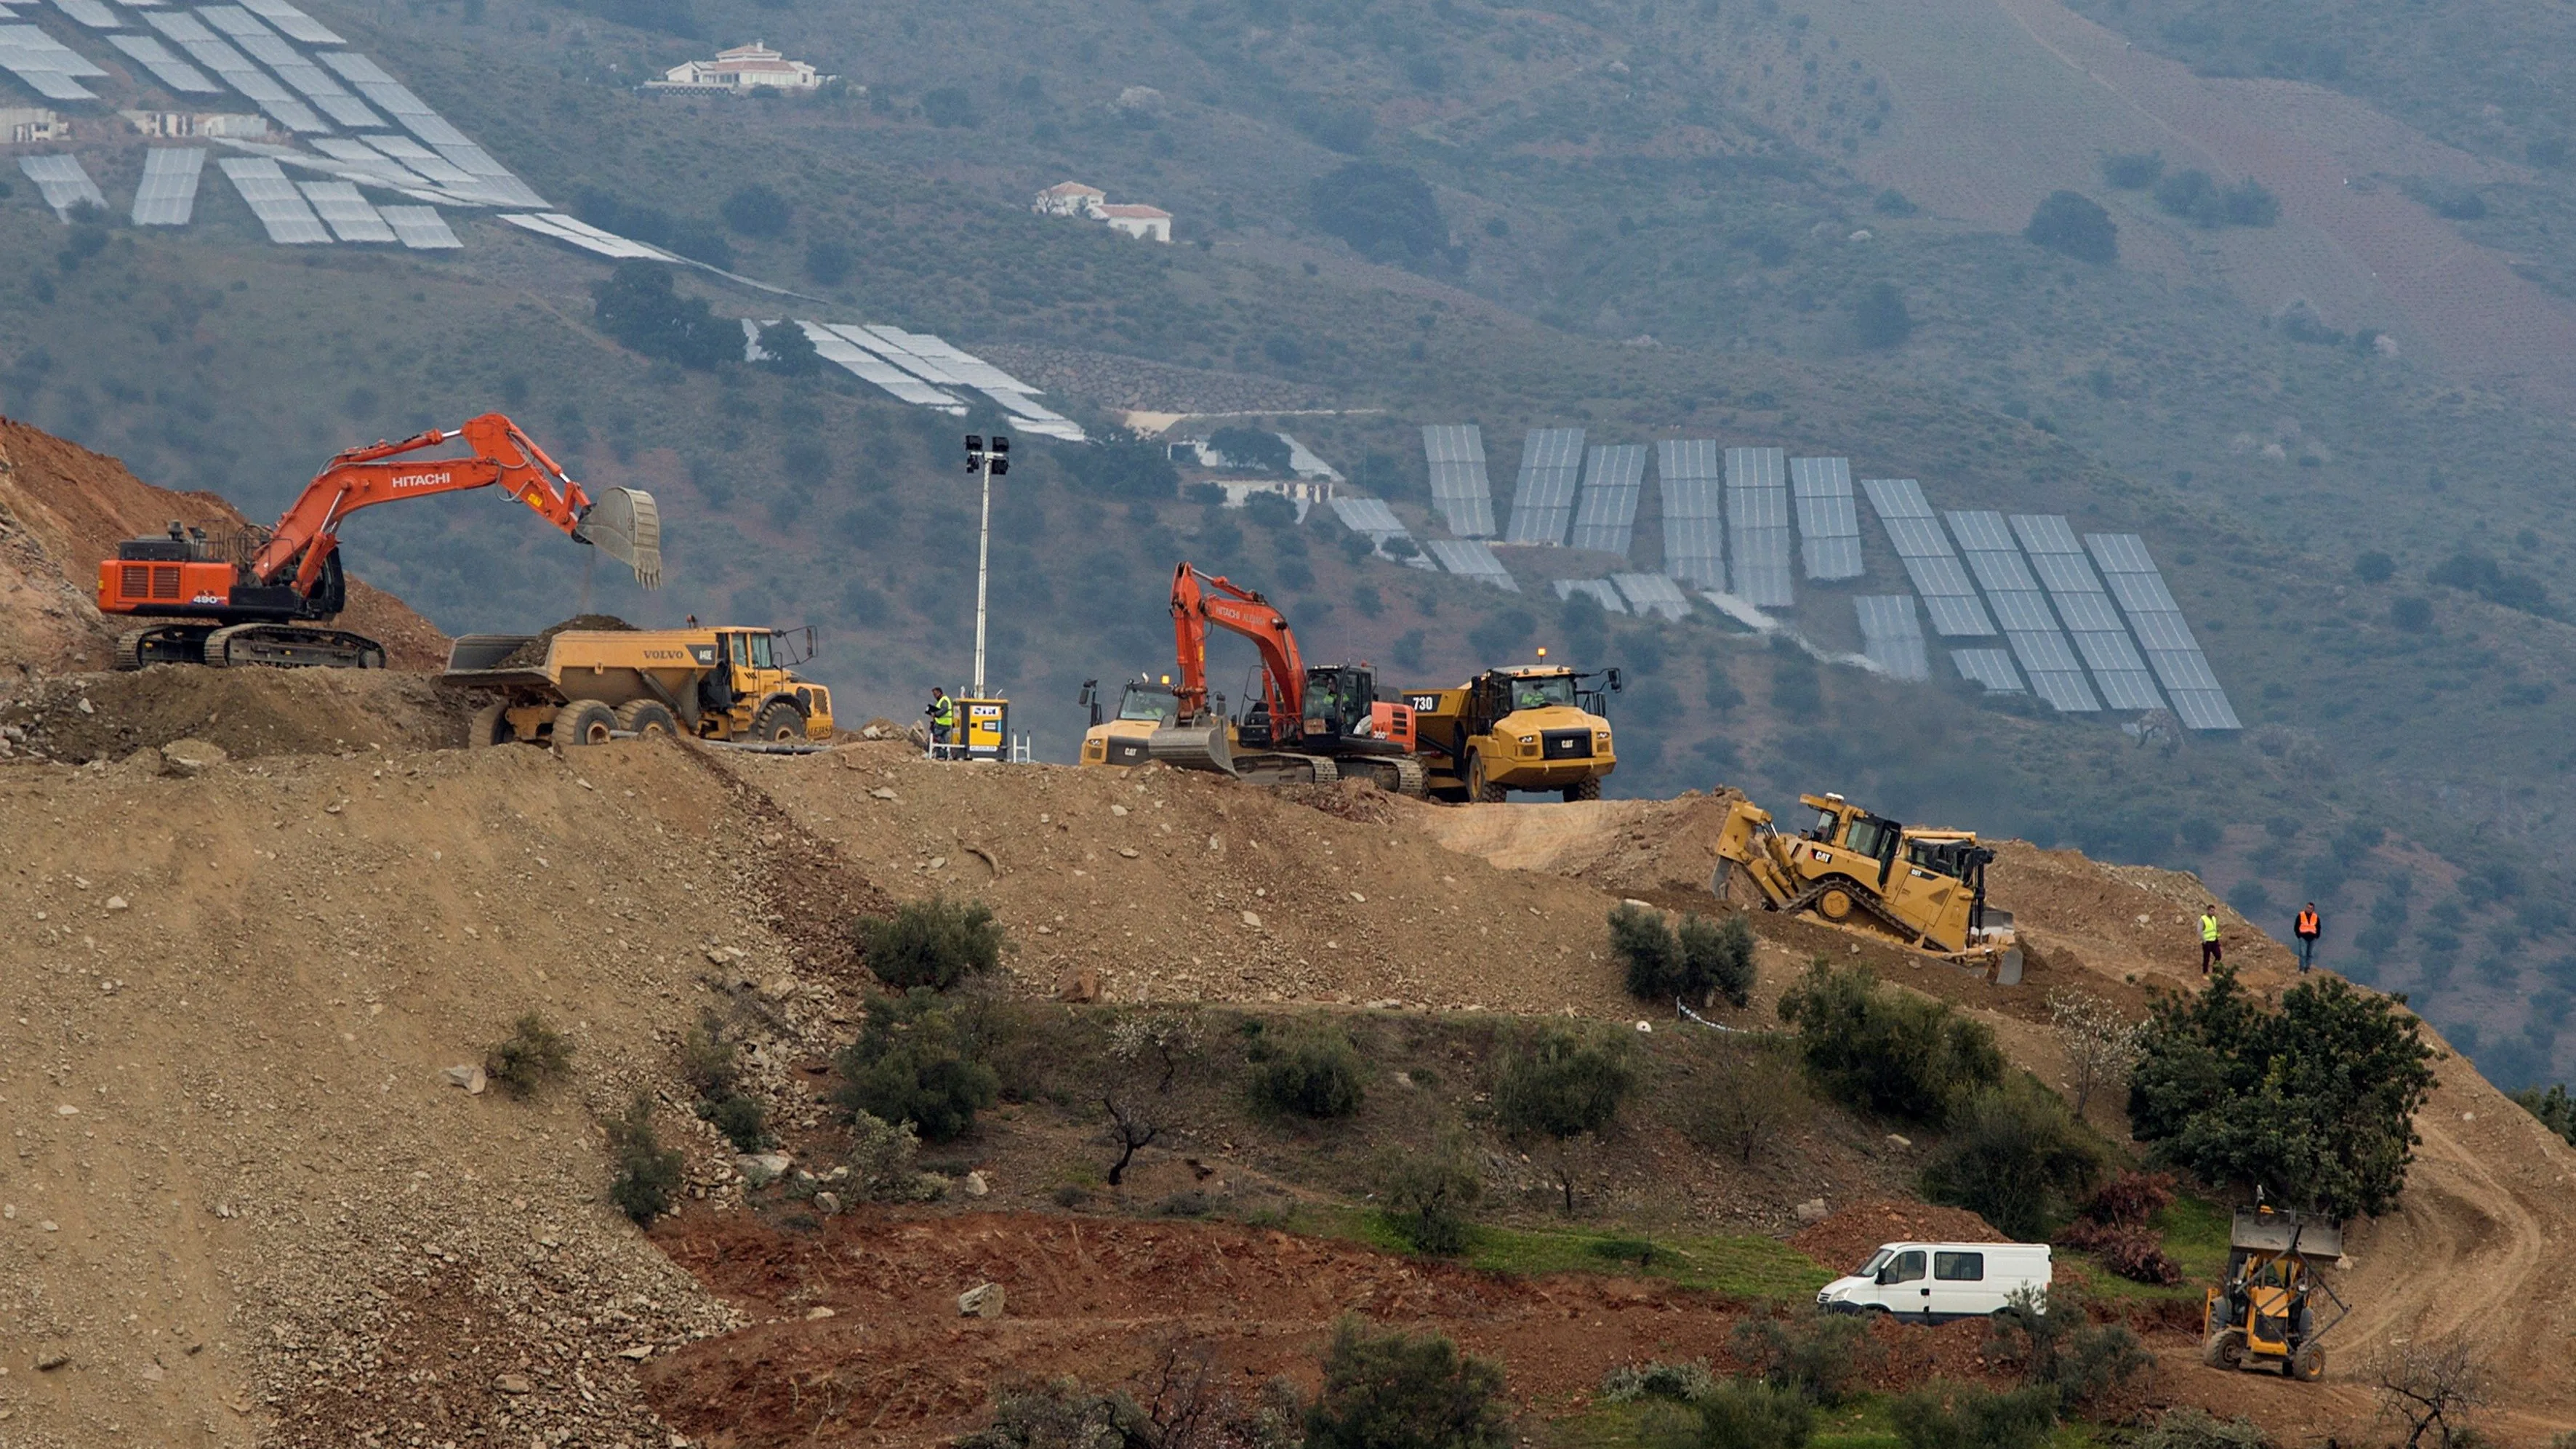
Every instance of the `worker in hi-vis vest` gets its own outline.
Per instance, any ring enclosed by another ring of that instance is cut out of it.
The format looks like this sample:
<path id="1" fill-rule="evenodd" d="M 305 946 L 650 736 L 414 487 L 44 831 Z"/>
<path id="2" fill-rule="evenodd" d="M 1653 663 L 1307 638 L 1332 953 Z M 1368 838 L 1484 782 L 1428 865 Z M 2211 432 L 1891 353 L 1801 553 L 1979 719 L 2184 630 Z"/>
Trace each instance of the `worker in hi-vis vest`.
<path id="1" fill-rule="evenodd" d="M 955 743 L 956 714 L 954 701 L 944 694 L 944 689 L 934 686 L 930 703 L 924 711 L 930 722 L 935 755 L 938 751 L 937 747 Z"/>
<path id="2" fill-rule="evenodd" d="M 2222 961 L 2220 923 L 2214 904 L 2206 908 L 2200 919 L 2201 949 L 2201 972 L 2207 976 L 2213 967 Z"/>
<path id="3" fill-rule="evenodd" d="M 2295 917 L 2294 932 L 2300 948 L 2300 972 L 2310 971 L 2314 947 L 2321 932 L 2321 919 L 2314 902 L 2310 900 Z"/>

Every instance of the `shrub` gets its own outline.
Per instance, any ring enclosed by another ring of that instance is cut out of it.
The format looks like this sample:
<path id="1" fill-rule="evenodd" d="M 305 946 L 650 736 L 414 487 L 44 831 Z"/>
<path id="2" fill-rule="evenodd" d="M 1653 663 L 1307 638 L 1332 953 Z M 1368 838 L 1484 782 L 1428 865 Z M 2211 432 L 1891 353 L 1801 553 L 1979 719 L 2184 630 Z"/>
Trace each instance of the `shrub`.
<path id="1" fill-rule="evenodd" d="M 1412 168 L 1388 163 L 1354 161 L 1312 181 L 1307 197 L 1315 225 L 1375 261 L 1425 261 L 1446 244 L 1449 234 L 1430 186 Z"/>
<path id="2" fill-rule="evenodd" d="M 910 1123 L 891 1123 L 863 1110 L 854 1114 L 847 1163 L 851 1170 L 848 1183 L 853 1195 L 870 1201 L 893 1202 L 920 1200 L 933 1194 L 935 1190 L 915 1168 L 919 1137 Z"/>
<path id="3" fill-rule="evenodd" d="M 900 990 L 924 987 L 945 991 L 967 977 L 998 969 L 1004 937 L 989 908 L 978 902 L 961 902 L 935 898 L 902 904 L 891 917 L 861 920 L 856 931 L 868 969 L 889 987 Z"/>
<path id="4" fill-rule="evenodd" d="M 1608 914 L 1612 954 L 1623 963 L 1628 994 L 1641 1001 L 1661 1001 L 1679 994 L 1682 968 L 1681 945 L 1658 911 L 1623 902 Z"/>
<path id="5" fill-rule="evenodd" d="M 1697 1401 L 1701 1416 L 1698 1449 L 1802 1449 L 1813 1433 L 1813 1410 L 1803 1396 L 1757 1383 L 1738 1382 L 1716 1388 Z"/>
<path id="6" fill-rule="evenodd" d="M 1503 1373 L 1496 1363 L 1461 1355 L 1452 1341 L 1438 1334 L 1371 1333 L 1355 1318 L 1343 1319 L 1323 1363 L 1323 1386 L 1305 1415 L 1306 1449 L 1506 1449 L 1512 1438 L 1501 1396 Z"/>
<path id="7" fill-rule="evenodd" d="M 1649 1398 L 1661 1398 L 1687 1403 L 1697 1402 L 1719 1388 L 1704 1359 L 1677 1363 L 1658 1361 L 1622 1365 L 1605 1376 L 1598 1395 L 1604 1402 L 1632 1402 Z"/>
<path id="8" fill-rule="evenodd" d="M 2003 1080 L 2003 1059 L 1990 1028 L 1957 1015 L 1948 1005 L 1886 989 L 1866 967 L 1836 967 L 1819 960 L 1781 1000 L 1779 1014 L 1799 1029 L 1799 1044 L 1809 1076 L 1833 1097 L 1864 1109 L 1931 1123 L 1943 1121 L 1959 1102 Z"/>
<path id="9" fill-rule="evenodd" d="M 2544 1091 L 2536 1085 L 2522 1089 L 2512 1094 L 2512 1099 L 2527 1110 L 2553 1132 L 2576 1145 L 2576 1096 L 2572 1098 L 2564 1084 L 2554 1084 Z"/>
<path id="10" fill-rule="evenodd" d="M 793 204 L 774 188 L 762 183 L 753 183 L 736 189 L 721 206 L 720 214 L 728 227 L 745 236 L 772 237 L 783 235 L 787 231 L 793 216 Z"/>
<path id="11" fill-rule="evenodd" d="M 1881 349 L 1897 346 L 1909 338 L 1914 324 L 1898 289 L 1891 283 L 1881 281 L 1872 285 L 1854 305 L 1854 321 L 1856 334 L 1863 347 Z"/>
<path id="12" fill-rule="evenodd" d="M 712 1098 L 732 1094 L 740 1077 L 738 1044 L 726 1036 L 721 1022 L 710 1016 L 691 1028 L 681 1047 L 682 1075 L 699 1097 Z"/>
<path id="13" fill-rule="evenodd" d="M 1081 445 L 1047 450 L 1075 485 L 1083 490 L 1108 496 L 1133 499 L 1171 499 L 1179 493 L 1179 473 L 1160 444 L 1122 429 L 1107 429 Z"/>
<path id="14" fill-rule="evenodd" d="M 1737 1008 L 1748 1006 L 1757 977 L 1754 934 L 1743 913 L 1729 915 L 1721 926 L 1696 915 L 1685 915 L 1678 932 L 1686 991 L 1718 995 Z"/>
<path id="15" fill-rule="evenodd" d="M 2052 1030 L 2074 1076 L 2076 1096 L 2073 1110 L 2080 1118 L 2094 1090 L 2123 1082 L 2137 1055 L 2139 1028 L 2109 1002 L 2075 987 L 2051 991 L 2048 1002 Z"/>
<path id="16" fill-rule="evenodd" d="M 526 1099 L 547 1083 L 568 1075 L 574 1044 L 550 1026 L 540 1014 L 531 1011 L 515 1021 L 511 1035 L 487 1047 L 483 1063 L 486 1076 L 513 1098 Z"/>
<path id="17" fill-rule="evenodd" d="M 2412 1118 L 2432 1089 L 2431 1050 L 2421 1039 L 2420 1022 L 2390 998 L 2362 992 L 2332 975 L 2299 982 L 2271 1009 L 2246 996 L 2231 968 L 2221 967 L 2198 996 L 2160 996 L 2141 1038 L 2143 1056 L 2131 1079 L 2129 1113 L 2134 1133 L 2161 1160 L 2215 1185 L 2267 1189 L 2276 1201 L 2349 1215 L 2379 1215 L 2394 1204 L 2411 1162 Z"/>
<path id="18" fill-rule="evenodd" d="M 1248 426 L 1230 426 L 1215 430 L 1207 440 L 1209 449 L 1223 456 L 1231 467 L 1283 477 L 1291 471 L 1292 452 L 1289 445 L 1275 432 Z"/>
<path id="19" fill-rule="evenodd" d="M 968 92 L 960 87 L 949 86 L 936 88 L 924 93 L 920 103 L 924 118 L 940 128 L 974 128 L 978 122 L 972 99 Z"/>
<path id="20" fill-rule="evenodd" d="M 661 1148 L 652 1125 L 652 1104 L 648 1095 L 638 1092 L 623 1117 L 608 1124 L 609 1144 L 614 1165 L 608 1200 L 638 1225 L 647 1225 L 673 1208 L 682 1179 L 682 1154 Z"/>
<path id="21" fill-rule="evenodd" d="M 1635 1049 L 1626 1036 L 1614 1032 L 1584 1031 L 1550 1022 L 1519 1037 L 1506 1050 L 1493 1094 L 1494 1111 L 1506 1131 L 1516 1136 L 1544 1135 L 1562 1140 L 1609 1127 L 1636 1085 Z"/>
<path id="22" fill-rule="evenodd" d="M 2219 1419 L 2203 1409 L 2186 1405 L 2169 1409 L 2136 1440 L 2137 1449 L 2265 1449 L 2267 1441 L 2260 1427 L 2247 1419 Z"/>
<path id="23" fill-rule="evenodd" d="M 2117 227 L 2100 205 L 2075 192 L 2062 190 L 2051 193 L 2035 210 L 2024 232 L 2025 238 L 2038 246 L 2090 263 L 2108 264 L 2117 257 Z"/>
<path id="24" fill-rule="evenodd" d="M 1861 1316 L 1831 1313 L 1810 1307 L 1796 1311 L 1795 1316 L 1750 1318 L 1736 1326 L 1730 1341 L 1734 1352 L 1764 1383 L 1821 1407 L 1835 1407 L 1846 1401 L 1884 1352 Z"/>
<path id="25" fill-rule="evenodd" d="M 595 319 L 605 335 L 643 356 L 705 371 L 742 358 L 742 333 L 734 318 L 716 318 L 703 298 L 682 298 L 677 294 L 668 266 L 648 261 L 632 260 L 619 263 L 608 279 L 594 285 Z"/>
<path id="26" fill-rule="evenodd" d="M 700 1117 L 707 1121 L 740 1152 L 755 1152 L 769 1144 L 765 1110 L 757 1100 L 737 1093 L 700 1102 L 695 1109 Z"/>
<path id="27" fill-rule="evenodd" d="M 1993 1317 L 1994 1335 L 1985 1347 L 1988 1357 L 2019 1368 L 2025 1390 L 2046 1391 L 2056 1412 L 2070 1413 L 2126 1385 L 2154 1363 L 2132 1332 L 2121 1325 L 2091 1323 L 2079 1296 L 2067 1289 L 2042 1290 L 2018 1289 Z"/>
<path id="28" fill-rule="evenodd" d="M 2073 1118 L 2062 1100 L 2025 1074 L 1969 1098 L 1952 1116 L 1950 1134 L 1924 1169 L 1923 1186 L 1927 1199 L 1973 1210 L 2018 1240 L 2038 1241 L 2068 1216 L 2073 1205 L 2090 1192 L 2107 1158 L 2096 1138 Z"/>
<path id="29" fill-rule="evenodd" d="M 855 263 L 854 253 L 846 243 L 829 238 L 813 241 L 807 248 L 804 265 L 807 276 L 819 284 L 826 286 L 838 286 L 847 279 Z"/>
<path id="30" fill-rule="evenodd" d="M 1257 1045 L 1251 1088 L 1255 1101 L 1274 1109 L 1320 1120 L 1351 1116 L 1365 1099 L 1365 1066 L 1355 1046 L 1340 1028 L 1326 1023 L 1312 1023 L 1280 1033 L 1284 1040 L 1272 1041 L 1266 1035 Z"/>
<path id="31" fill-rule="evenodd" d="M 1704 1150 L 1728 1152 L 1749 1165 L 1807 1099 L 1804 1085 L 1785 1052 L 1769 1041 L 1729 1037 L 1714 1044 L 1690 1077 L 1673 1089 L 1682 1101 L 1684 1136 Z"/>
<path id="32" fill-rule="evenodd" d="M 950 1141 L 971 1129 L 976 1112 L 993 1104 L 998 1096 L 998 1075 L 978 1054 L 953 1013 L 928 988 L 916 988 L 906 996 L 882 999 L 872 1005 L 859 1038 L 837 1056 L 834 1063 L 842 1081 L 833 1098 L 846 1111 L 871 1114 L 889 1123 L 910 1123 L 923 1138 L 936 1142 Z"/>
<path id="33" fill-rule="evenodd" d="M 758 334 L 758 346 L 763 355 L 760 365 L 770 371 L 789 376 L 810 376 L 819 372 L 825 364 L 813 342 L 796 322 L 784 320 L 761 327 Z M 805 482 L 821 482 L 820 476 L 810 476 Z M 811 473 L 819 475 L 825 470 L 817 467 Z"/>
<path id="34" fill-rule="evenodd" d="M 2270 227 L 2277 221 L 2279 210 L 2277 199 L 2257 181 L 2249 178 L 2224 192 L 2221 199 L 2222 209 L 2230 224 L 2252 227 Z"/>
<path id="35" fill-rule="evenodd" d="M 955 1440 L 955 1449 L 1150 1449 L 1160 1439 L 1147 1412 L 1123 1391 L 1096 1391 L 1067 1375 L 1043 1385 L 1017 1385 L 995 1393 L 991 1416 L 986 1425 Z"/>
<path id="36" fill-rule="evenodd" d="M 2125 190 L 2144 190 L 2154 185 L 2163 172 L 2163 159 L 2159 153 L 2125 153 L 2108 155 L 2103 158 L 2101 169 L 2105 182 L 2115 188 Z"/>
<path id="37" fill-rule="evenodd" d="M 2026 1388 L 2004 1393 L 1956 1385 L 1931 1384 L 1899 1397 L 1890 1409 L 1897 1440 L 1902 1449 L 2039 1449 L 2050 1441 L 2055 1427 L 2054 1397 L 2046 1389 Z"/>
<path id="38" fill-rule="evenodd" d="M 1392 1154 L 1385 1170 L 1383 1195 L 1388 1218 L 1414 1251 L 1435 1256 L 1452 1256 L 1466 1250 L 1470 1225 L 1467 1214 L 1480 1198 L 1483 1182 L 1472 1148 L 1461 1130 L 1453 1126 L 1445 1129 L 1429 1151 L 1403 1151 Z"/>
<path id="39" fill-rule="evenodd" d="M 2225 197 L 2208 172 L 2194 168 L 2167 175 L 2158 182 L 2153 193 L 2159 207 L 2171 215 L 2188 220 L 2200 227 L 2214 229 L 2224 224 L 2228 215 Z"/>

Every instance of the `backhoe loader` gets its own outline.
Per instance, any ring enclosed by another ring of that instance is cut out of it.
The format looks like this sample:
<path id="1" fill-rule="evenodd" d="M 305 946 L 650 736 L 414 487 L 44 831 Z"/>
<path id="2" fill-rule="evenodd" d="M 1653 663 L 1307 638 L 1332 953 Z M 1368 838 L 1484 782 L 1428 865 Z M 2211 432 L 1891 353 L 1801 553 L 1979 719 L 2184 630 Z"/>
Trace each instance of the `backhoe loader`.
<path id="1" fill-rule="evenodd" d="M 2228 1264 L 2223 1285 L 2206 1290 L 2202 1362 L 2219 1368 L 2275 1367 L 2282 1377 L 2313 1383 L 2323 1375 L 2326 1353 L 2318 1339 L 2351 1311 L 2317 1273 L 2318 1266 L 2342 1257 L 2340 1225 L 2320 1215 L 2278 1210 L 2259 1204 L 2235 1210 Z M 2312 1300 L 2320 1293 L 2340 1310 L 2320 1327 Z"/>
<path id="2" fill-rule="evenodd" d="M 1810 913 L 1838 927 L 1884 937 L 1984 972 L 2000 986 L 2020 983 L 2021 957 L 2009 912 L 1987 905 L 1984 870 L 1995 854 L 1968 832 L 1909 827 L 1850 804 L 1840 794 L 1801 795 L 1801 803 L 1817 812 L 1816 824 L 1803 833 L 1787 836 L 1774 829 L 1771 814 L 1747 802 L 1736 802 L 1721 833 L 1711 891 L 1725 898 L 1732 873 L 1740 868 L 1772 910 Z"/>
<path id="3" fill-rule="evenodd" d="M 1408 703 L 1380 701 L 1372 665 L 1307 666 L 1284 616 L 1260 594 L 1182 563 L 1175 570 L 1171 600 L 1180 683 L 1174 688 L 1174 716 L 1146 738 L 1150 758 L 1181 768 L 1217 772 L 1260 784 L 1331 783 L 1346 776 L 1371 779 L 1383 789 L 1421 799 L 1426 789 L 1425 768 L 1415 752 L 1414 712 Z M 1241 715 L 1231 721 L 1212 703 L 1205 671 L 1209 627 L 1237 632 L 1252 642 L 1262 662 L 1259 690 L 1248 690 Z"/>
<path id="4" fill-rule="evenodd" d="M 100 568 L 96 603 L 103 614 L 174 620 L 126 633 L 117 643 L 116 667 L 131 670 L 155 663 L 383 668 L 388 660 L 383 644 L 356 633 L 323 627 L 345 608 L 346 586 L 337 533 L 352 512 L 380 504 L 496 486 L 554 527 L 630 566 L 643 587 L 659 587 L 661 572 L 659 512 L 649 492 L 607 487 L 595 500 L 509 418 L 493 412 L 470 419 L 455 431 L 432 429 L 406 439 L 343 450 L 324 467 L 272 529 L 248 528 L 211 535 L 172 524 L 167 534 L 123 541 Z M 461 441 L 469 457 L 422 459 L 412 456 Z"/>
<path id="5" fill-rule="evenodd" d="M 1499 803 L 1513 791 L 1557 792 L 1567 802 L 1599 799 L 1602 781 L 1617 767 L 1605 698 L 1622 687 L 1618 670 L 1582 674 L 1566 666 L 1547 664 L 1543 649 L 1538 664 L 1491 669 L 1455 689 L 1407 690 L 1432 795 L 1445 800 Z"/>
<path id="6" fill-rule="evenodd" d="M 777 747 L 829 741 L 834 730 L 829 689 L 798 677 L 792 666 L 812 658 L 816 631 L 729 627 L 667 630 L 564 629 L 546 636 L 468 635 L 455 640 L 440 685 L 493 695 L 470 720 L 468 745 L 475 748 L 518 742 L 571 747 L 594 745 L 625 736 L 676 735 Z"/>

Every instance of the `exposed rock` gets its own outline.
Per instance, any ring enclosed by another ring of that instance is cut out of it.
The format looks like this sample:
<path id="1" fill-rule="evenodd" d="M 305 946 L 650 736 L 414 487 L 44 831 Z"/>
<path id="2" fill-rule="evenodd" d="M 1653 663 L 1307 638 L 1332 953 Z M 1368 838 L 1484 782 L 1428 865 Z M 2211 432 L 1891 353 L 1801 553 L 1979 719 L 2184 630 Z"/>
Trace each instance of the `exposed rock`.
<path id="1" fill-rule="evenodd" d="M 963 1189 L 969 1198 L 982 1198 L 988 1195 L 990 1188 L 984 1176 L 980 1171 L 969 1171 L 963 1181 Z"/>
<path id="2" fill-rule="evenodd" d="M 1005 1310 L 1005 1292 L 998 1283 L 984 1282 L 959 1295 L 957 1305 L 960 1316 L 993 1319 L 1002 1317 Z"/>
<path id="3" fill-rule="evenodd" d="M 210 767 L 225 762 L 230 754 L 220 746 L 200 739 L 189 738 L 170 742 L 161 748 L 161 758 L 170 773 L 183 777 L 194 777 Z"/>
<path id="4" fill-rule="evenodd" d="M 1801 1224 L 1811 1224 L 1820 1222 L 1832 1214 L 1825 1199 L 1818 1197 L 1797 1204 L 1793 1211 L 1795 1217 Z"/>

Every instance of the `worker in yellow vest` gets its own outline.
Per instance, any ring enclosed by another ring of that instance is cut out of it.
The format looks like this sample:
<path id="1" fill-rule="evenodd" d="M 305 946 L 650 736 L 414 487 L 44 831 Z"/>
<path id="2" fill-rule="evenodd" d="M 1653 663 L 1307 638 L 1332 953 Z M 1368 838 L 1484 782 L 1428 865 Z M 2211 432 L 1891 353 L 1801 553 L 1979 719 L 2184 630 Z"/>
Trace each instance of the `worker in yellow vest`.
<path id="1" fill-rule="evenodd" d="M 939 757 L 949 752 L 944 748 L 955 745 L 956 711 L 954 701 L 947 696 L 942 688 L 935 686 L 929 704 L 923 713 L 929 718 L 933 742 L 932 756 Z"/>
<path id="2" fill-rule="evenodd" d="M 2221 931 L 2215 905 L 2208 905 L 2200 919 L 2201 949 L 2201 971 L 2204 976 L 2209 975 L 2213 967 L 2222 961 Z"/>

